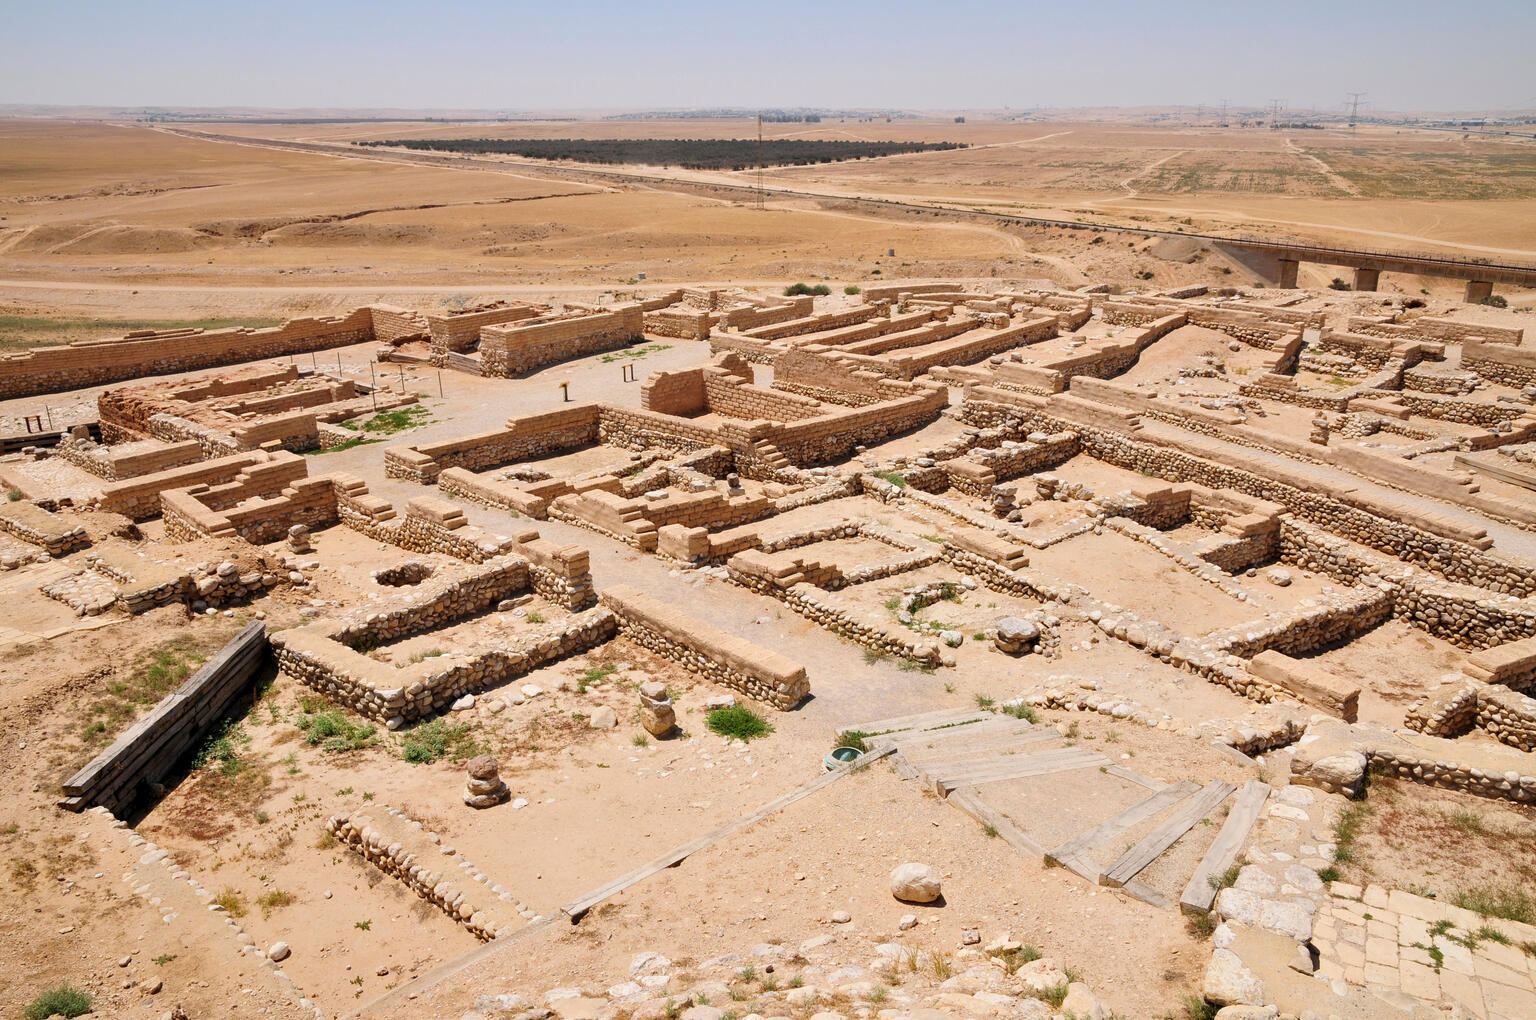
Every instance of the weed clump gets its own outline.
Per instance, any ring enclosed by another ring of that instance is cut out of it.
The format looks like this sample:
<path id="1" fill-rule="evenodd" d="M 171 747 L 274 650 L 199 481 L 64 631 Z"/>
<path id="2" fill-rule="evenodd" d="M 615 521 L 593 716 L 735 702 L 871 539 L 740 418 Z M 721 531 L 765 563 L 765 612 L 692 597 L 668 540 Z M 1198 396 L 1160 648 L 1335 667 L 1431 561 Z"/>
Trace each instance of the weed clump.
<path id="1" fill-rule="evenodd" d="M 766 719 L 743 705 L 736 705 L 711 711 L 706 718 L 706 724 L 710 731 L 722 736 L 741 740 L 745 742 L 771 734 L 774 728 Z"/>

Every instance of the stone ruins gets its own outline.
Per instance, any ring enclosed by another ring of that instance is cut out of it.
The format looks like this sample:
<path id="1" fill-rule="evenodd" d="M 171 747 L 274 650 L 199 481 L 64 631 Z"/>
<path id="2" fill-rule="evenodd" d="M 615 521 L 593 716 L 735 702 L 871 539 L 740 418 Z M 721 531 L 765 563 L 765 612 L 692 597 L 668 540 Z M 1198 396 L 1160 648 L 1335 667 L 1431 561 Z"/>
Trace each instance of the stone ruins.
<path id="1" fill-rule="evenodd" d="M 12 647 L 153 612 L 268 621 L 264 641 L 280 681 L 394 740 L 444 719 L 506 720 L 548 700 L 551 669 L 577 669 L 580 724 L 674 747 L 704 730 L 705 694 L 787 730 L 809 715 L 823 737 L 881 759 L 880 787 L 929 790 L 1032 859 L 1061 865 L 1083 889 L 1212 919 L 1199 995 L 1224 1016 L 1365 1016 L 1382 1002 L 1473 1016 L 1536 1016 L 1536 979 L 1517 949 L 1506 980 L 1489 962 L 1505 945 L 1536 944 L 1536 928 L 1472 915 L 1410 891 L 1339 880 L 1327 828 L 1376 775 L 1513 804 L 1536 804 L 1536 356 L 1517 320 L 1294 291 L 1128 293 L 989 282 L 882 284 L 840 301 L 697 287 L 554 306 L 510 301 L 436 312 L 375 305 L 267 329 L 153 332 L 0 356 L 0 394 L 19 410 L 47 394 L 78 390 L 97 410 L 0 457 L 0 564 L 8 613 L 0 643 Z M 383 802 L 330 818 L 335 844 L 488 945 L 556 916 L 574 921 L 643 874 L 568 903 L 525 903 L 492 878 L 508 859 L 469 864 L 405 812 Z M 435 808 L 460 826 L 522 824 L 531 751 L 468 759 L 461 799 Z M 113 746 L 114 794 L 66 782 L 66 808 L 112 810 L 164 792 L 182 740 L 134 751 L 133 732 Z M 1182 770 L 1077 740 L 1078 723 L 1096 716 L 1133 731 L 1137 748 L 1181 747 L 1201 763 Z M 888 887 L 903 902 L 940 903 L 940 859 L 891 872 Z M 1493 926 L 1500 938 L 1430 959 L 1420 928 Z M 654 671 L 616 689 L 597 663 L 614 650 Z M 1076 1003 L 1105 1017 L 1116 993 L 1071 982 Z M 997 690 L 960 703 L 941 694 L 978 676 Z M 657 998 L 642 979 L 612 997 L 632 1008 Z M 1036 811 L 1052 782 L 1071 783 L 1070 803 Z M 795 787 L 765 768 L 762 802 Z M 943 984 L 974 1004 L 991 986 Z M 695 833 L 652 839 L 641 860 Z M 1388 644 L 1412 639 L 1422 654 L 1394 656 Z"/>

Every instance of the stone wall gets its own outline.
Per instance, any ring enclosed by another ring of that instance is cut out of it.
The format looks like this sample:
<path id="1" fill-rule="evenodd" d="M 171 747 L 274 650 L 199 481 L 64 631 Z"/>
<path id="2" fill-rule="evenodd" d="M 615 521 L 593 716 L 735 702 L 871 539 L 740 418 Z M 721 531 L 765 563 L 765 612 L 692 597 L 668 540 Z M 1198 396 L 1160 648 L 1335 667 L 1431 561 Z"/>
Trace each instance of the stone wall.
<path id="1" fill-rule="evenodd" d="M 473 348 L 481 336 L 481 331 L 484 327 L 536 317 L 542 313 L 540 307 L 523 304 L 498 304 L 495 307 L 427 316 L 426 321 L 431 340 L 431 359 L 434 364 L 443 364 L 447 353 L 462 353 Z"/>
<path id="2" fill-rule="evenodd" d="M 745 641 L 678 611 L 673 605 L 625 586 L 605 588 L 600 597 L 602 604 L 617 615 L 622 634 L 657 654 L 680 662 L 692 670 L 774 708 L 786 711 L 793 709 L 811 693 L 804 667 L 777 653 Z"/>
<path id="3" fill-rule="evenodd" d="M 419 822 L 411 822 L 393 810 L 381 819 L 360 811 L 350 815 L 337 814 L 327 820 L 326 829 L 343 847 L 357 854 L 380 871 L 402 882 L 407 888 L 469 930 L 477 939 L 487 942 L 516 930 L 517 903 L 507 894 L 496 894 L 483 883 L 472 880 L 469 870 L 456 867 L 446 872 L 435 867 L 444 858 L 442 839 L 429 839 Z"/>
<path id="4" fill-rule="evenodd" d="M 433 484 L 440 470 L 451 467 L 480 471 L 523 460 L 533 459 L 581 447 L 599 440 L 600 405 L 587 404 L 513 418 L 501 429 L 440 442 L 387 448 L 385 452 L 386 476 Z"/>
<path id="5" fill-rule="evenodd" d="M 255 329 L 247 327 L 208 331 L 193 328 L 167 331 L 141 331 L 121 338 L 83 341 L 65 346 L 38 348 L 24 352 L 0 355 L 0 398 L 26 396 L 90 386 L 148 375 L 181 373 L 197 369 L 335 348 L 374 340 L 372 309 L 364 306 L 342 316 L 292 319 L 278 327 Z"/>
<path id="6" fill-rule="evenodd" d="M 1474 341 L 1520 346 L 1523 340 L 1523 329 L 1465 322 L 1443 317 L 1422 316 L 1402 322 L 1395 322 L 1356 316 L 1347 319 L 1347 328 L 1350 332 L 1411 340 L 1425 340 L 1458 343 Z"/>
<path id="7" fill-rule="evenodd" d="M 1392 553 L 1404 561 L 1433 570 L 1451 580 L 1477 585 L 1493 592 L 1525 597 L 1536 593 L 1536 576 L 1524 565 L 1462 541 L 1433 533 L 1413 521 L 1449 528 L 1451 521 L 1433 521 L 1409 506 L 1385 508 L 1381 514 L 1342 501 L 1318 483 L 1303 487 L 1299 479 L 1271 469 L 1266 474 L 1211 460 L 1174 446 L 1155 445 L 1109 429 L 1068 407 L 1066 396 L 1042 400 L 979 388 L 961 406 L 958 417 L 968 424 L 983 428 L 1000 425 L 1045 432 L 1069 430 L 1078 432 L 1083 452 L 1117 466 L 1175 481 L 1192 481 L 1213 489 L 1230 489 L 1285 506 L 1299 518 L 1311 520 L 1353 542 Z M 1196 447 L 1200 437 L 1192 436 L 1180 441 Z M 1297 462 L 1297 473 L 1306 467 Z"/>
<path id="8" fill-rule="evenodd" d="M 486 327 L 481 330 L 479 351 L 483 375 L 496 377 L 514 377 L 554 363 L 599 352 L 620 349 L 643 339 L 644 317 L 640 303 L 631 303 L 609 310 L 549 321 Z"/>
<path id="9" fill-rule="evenodd" d="M 1461 365 L 1463 369 L 1472 371 L 1486 379 L 1512 386 L 1521 387 L 1536 383 L 1536 348 L 1513 348 L 1497 344 L 1468 341 L 1463 345 Z"/>
<path id="10" fill-rule="evenodd" d="M 8 533 L 29 544 L 40 547 L 51 556 L 57 557 L 90 544 L 85 528 L 71 523 L 62 517 L 25 500 L 0 502 L 0 531 Z"/>
<path id="11" fill-rule="evenodd" d="M 457 649 L 449 654 L 399 666 L 376 660 L 337 639 L 336 634 L 358 637 L 379 631 L 382 621 L 318 621 L 307 626 L 273 633 L 271 642 L 281 670 L 363 716 L 385 722 L 391 729 L 446 710 L 457 698 L 512 679 L 548 662 L 594 647 L 614 637 L 617 622 L 611 611 L 595 606 L 562 622 L 538 625 L 531 633 L 484 648 Z M 388 612 L 389 625 L 382 630 L 402 636 L 450 621 L 441 615 L 451 600 L 460 608 L 479 600 L 462 592 L 456 601 L 437 597 L 422 601 L 420 614 Z M 504 590 L 499 580 L 491 586 Z"/>

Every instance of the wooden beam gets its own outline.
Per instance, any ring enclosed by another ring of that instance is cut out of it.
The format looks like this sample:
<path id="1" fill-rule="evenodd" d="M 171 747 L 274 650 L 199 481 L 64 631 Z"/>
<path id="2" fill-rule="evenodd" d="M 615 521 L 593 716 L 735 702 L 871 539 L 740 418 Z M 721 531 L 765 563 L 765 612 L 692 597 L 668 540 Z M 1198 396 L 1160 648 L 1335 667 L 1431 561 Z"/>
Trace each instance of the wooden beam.
<path id="1" fill-rule="evenodd" d="M 1197 792 L 1192 794 L 1179 804 L 1173 816 L 1127 851 L 1100 874 L 1098 881 L 1101 885 L 1120 887 L 1133 878 L 1178 840 L 1236 789 L 1233 785 L 1222 781 L 1213 781 Z"/>
<path id="2" fill-rule="evenodd" d="M 1195 871 L 1180 897 L 1180 907 L 1186 913 L 1204 913 L 1210 910 L 1217 892 L 1216 882 L 1236 860 L 1270 792 L 1270 785 L 1254 779 L 1243 786 L 1216 839 Z"/>
<path id="3" fill-rule="evenodd" d="M 958 786 L 974 786 L 1051 774 L 1097 766 L 1108 760 L 1093 752 L 1079 751 L 1074 754 L 1057 756 L 1052 754 L 1020 755 L 1009 761 L 983 769 L 974 767 L 945 773 L 925 769 L 932 778 L 939 793 L 946 795 Z"/>
<path id="4" fill-rule="evenodd" d="M 1099 843 L 1111 839 L 1135 825 L 1150 818 L 1199 789 L 1197 784 L 1186 780 L 1157 792 L 1100 822 L 1046 853 L 1047 860 L 1078 870 L 1072 863 Z M 1100 871 L 1095 865 L 1091 875 L 1084 876 L 1095 882 Z"/>

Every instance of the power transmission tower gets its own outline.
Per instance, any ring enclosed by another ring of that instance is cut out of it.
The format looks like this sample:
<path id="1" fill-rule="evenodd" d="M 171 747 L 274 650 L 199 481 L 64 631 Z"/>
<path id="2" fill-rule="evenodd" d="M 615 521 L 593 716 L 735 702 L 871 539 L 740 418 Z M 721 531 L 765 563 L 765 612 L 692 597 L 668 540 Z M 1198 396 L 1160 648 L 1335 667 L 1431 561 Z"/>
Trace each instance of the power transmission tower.
<path id="1" fill-rule="evenodd" d="M 1224 98 L 1221 103 L 1221 114 L 1219 126 L 1226 127 L 1228 122 L 1227 115 L 1228 102 Z"/>
<path id="2" fill-rule="evenodd" d="M 1361 98 L 1367 94 L 1366 92 L 1351 92 L 1347 94 L 1350 96 L 1348 104 L 1350 108 L 1348 126 L 1351 133 L 1355 132 L 1358 119 L 1358 110 L 1361 104 Z"/>

